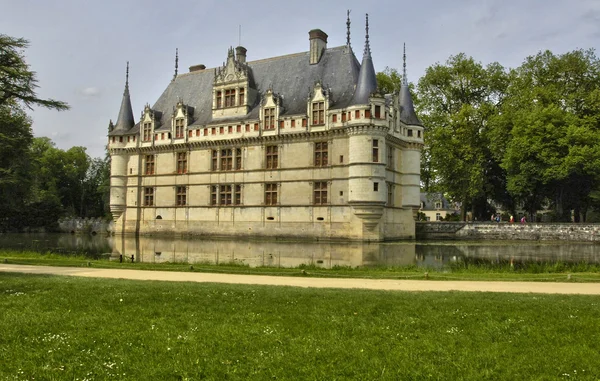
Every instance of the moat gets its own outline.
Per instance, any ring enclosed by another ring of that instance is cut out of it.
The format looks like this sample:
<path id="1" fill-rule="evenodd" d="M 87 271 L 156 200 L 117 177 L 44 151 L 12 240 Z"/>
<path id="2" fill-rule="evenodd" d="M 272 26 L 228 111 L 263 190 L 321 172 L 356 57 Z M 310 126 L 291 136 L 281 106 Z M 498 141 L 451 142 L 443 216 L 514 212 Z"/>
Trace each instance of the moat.
<path id="1" fill-rule="evenodd" d="M 238 264 L 253 267 L 288 267 L 313 266 L 326 269 L 337 267 L 383 266 L 387 267 L 408 266 L 439 268 L 456 263 L 486 264 L 527 263 L 550 263 L 554 262 L 600 264 L 600 245 L 592 243 L 519 241 L 435 241 L 380 243 L 348 243 L 281 241 L 220 240 L 212 239 L 188 239 L 180 238 L 54 234 L 0 234 L 0 248 L 28 251 L 60 253 L 66 255 L 83 254 L 92 258 L 117 258 L 121 255 L 129 259 L 132 255 L 135 262 L 172 263 Z"/>

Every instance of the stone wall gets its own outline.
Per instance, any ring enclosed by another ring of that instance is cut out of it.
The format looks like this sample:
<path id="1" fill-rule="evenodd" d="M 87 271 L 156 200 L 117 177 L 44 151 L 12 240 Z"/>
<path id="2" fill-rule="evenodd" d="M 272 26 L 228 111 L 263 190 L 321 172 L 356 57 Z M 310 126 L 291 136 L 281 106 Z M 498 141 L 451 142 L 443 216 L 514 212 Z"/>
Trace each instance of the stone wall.
<path id="1" fill-rule="evenodd" d="M 417 240 L 434 239 L 477 240 L 533 240 L 556 241 L 600 242 L 600 224 L 545 223 L 528 223 L 524 224 L 516 223 L 468 222 L 416 222 L 416 236 Z"/>
<path id="2" fill-rule="evenodd" d="M 64 233 L 81 234 L 112 234 L 114 222 L 99 218 L 66 218 L 59 221 L 59 230 Z"/>

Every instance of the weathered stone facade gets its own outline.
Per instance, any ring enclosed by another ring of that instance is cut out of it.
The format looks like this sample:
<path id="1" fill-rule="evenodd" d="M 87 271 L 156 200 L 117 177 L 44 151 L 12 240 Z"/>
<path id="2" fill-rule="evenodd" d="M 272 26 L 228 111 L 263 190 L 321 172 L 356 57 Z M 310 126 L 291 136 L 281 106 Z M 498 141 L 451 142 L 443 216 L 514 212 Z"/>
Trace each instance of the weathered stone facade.
<path id="1" fill-rule="evenodd" d="M 310 32 L 310 51 L 246 63 L 246 48 L 229 49 L 226 64 L 213 70 L 196 65 L 190 73 L 176 75 L 154 106 L 146 106 L 139 123 L 133 126 L 127 82 L 119 119 L 109 127 L 109 150 L 111 157 L 111 205 L 116 233 L 297 238 L 373 241 L 415 238 L 414 216 L 419 207 L 420 153 L 423 143 L 423 127 L 414 114 L 407 83 L 403 92 L 386 96 L 379 94 L 367 39 L 361 65 L 349 45 L 327 49 L 327 35 L 318 29 Z"/>

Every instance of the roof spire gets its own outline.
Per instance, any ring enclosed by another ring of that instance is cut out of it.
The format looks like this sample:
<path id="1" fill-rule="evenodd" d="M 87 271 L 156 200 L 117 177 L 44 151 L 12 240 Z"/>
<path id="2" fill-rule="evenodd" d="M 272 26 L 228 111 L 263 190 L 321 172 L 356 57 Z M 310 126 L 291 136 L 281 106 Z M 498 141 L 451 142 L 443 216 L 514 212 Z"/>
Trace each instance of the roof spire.
<path id="1" fill-rule="evenodd" d="M 121 106 L 118 117 L 113 129 L 116 134 L 120 131 L 125 132 L 132 128 L 135 124 L 132 110 L 129 89 L 129 63 L 127 60 L 126 73 L 126 82 L 122 100 Z"/>
<path id="2" fill-rule="evenodd" d="M 174 75 L 173 80 L 175 80 L 178 74 L 178 48 L 176 48 L 175 66 L 175 71 Z"/>
<path id="3" fill-rule="evenodd" d="M 350 40 L 350 27 L 351 23 L 350 18 L 350 14 L 351 10 L 347 10 L 347 23 L 346 21 L 347 29 L 347 46 L 350 47 L 351 47 Z"/>
<path id="4" fill-rule="evenodd" d="M 129 72 L 129 61 L 127 61 L 126 68 L 126 78 L 125 91 L 127 91 L 128 93 L 129 88 L 128 84 Z"/>
<path id="5" fill-rule="evenodd" d="M 370 57 L 371 54 L 369 42 L 369 29 L 368 18 L 368 14 L 366 14 L 366 37 L 365 42 L 364 55 Z"/>
<path id="6" fill-rule="evenodd" d="M 403 69 L 402 84 L 404 85 L 408 85 L 406 69 L 406 45 L 404 42 L 403 47 Z"/>

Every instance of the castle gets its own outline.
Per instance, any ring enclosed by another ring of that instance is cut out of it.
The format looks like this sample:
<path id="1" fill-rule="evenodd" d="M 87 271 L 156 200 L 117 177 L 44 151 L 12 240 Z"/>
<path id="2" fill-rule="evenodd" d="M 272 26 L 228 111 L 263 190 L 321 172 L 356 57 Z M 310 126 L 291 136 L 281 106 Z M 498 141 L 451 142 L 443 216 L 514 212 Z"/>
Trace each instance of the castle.
<path id="1" fill-rule="evenodd" d="M 134 119 L 130 99 L 128 73 L 117 123 L 109 123 L 108 146 L 111 162 L 110 210 L 115 220 L 115 234 L 175 234 L 205 236 L 228 236 L 373 241 L 415 238 L 415 217 L 420 205 L 420 155 L 423 144 L 423 126 L 415 113 L 405 73 L 399 94 L 379 94 L 369 42 L 367 15 L 364 53 L 360 64 L 350 44 L 350 19 L 346 46 L 327 47 L 327 34 L 318 29 L 309 31 L 309 51 L 248 62 L 245 47 L 229 48 L 226 61 L 220 68 L 208 69 L 203 65 L 191 66 L 188 74 L 177 74 L 177 57 L 175 76 L 153 106 L 146 105 L 137 124 Z"/>

